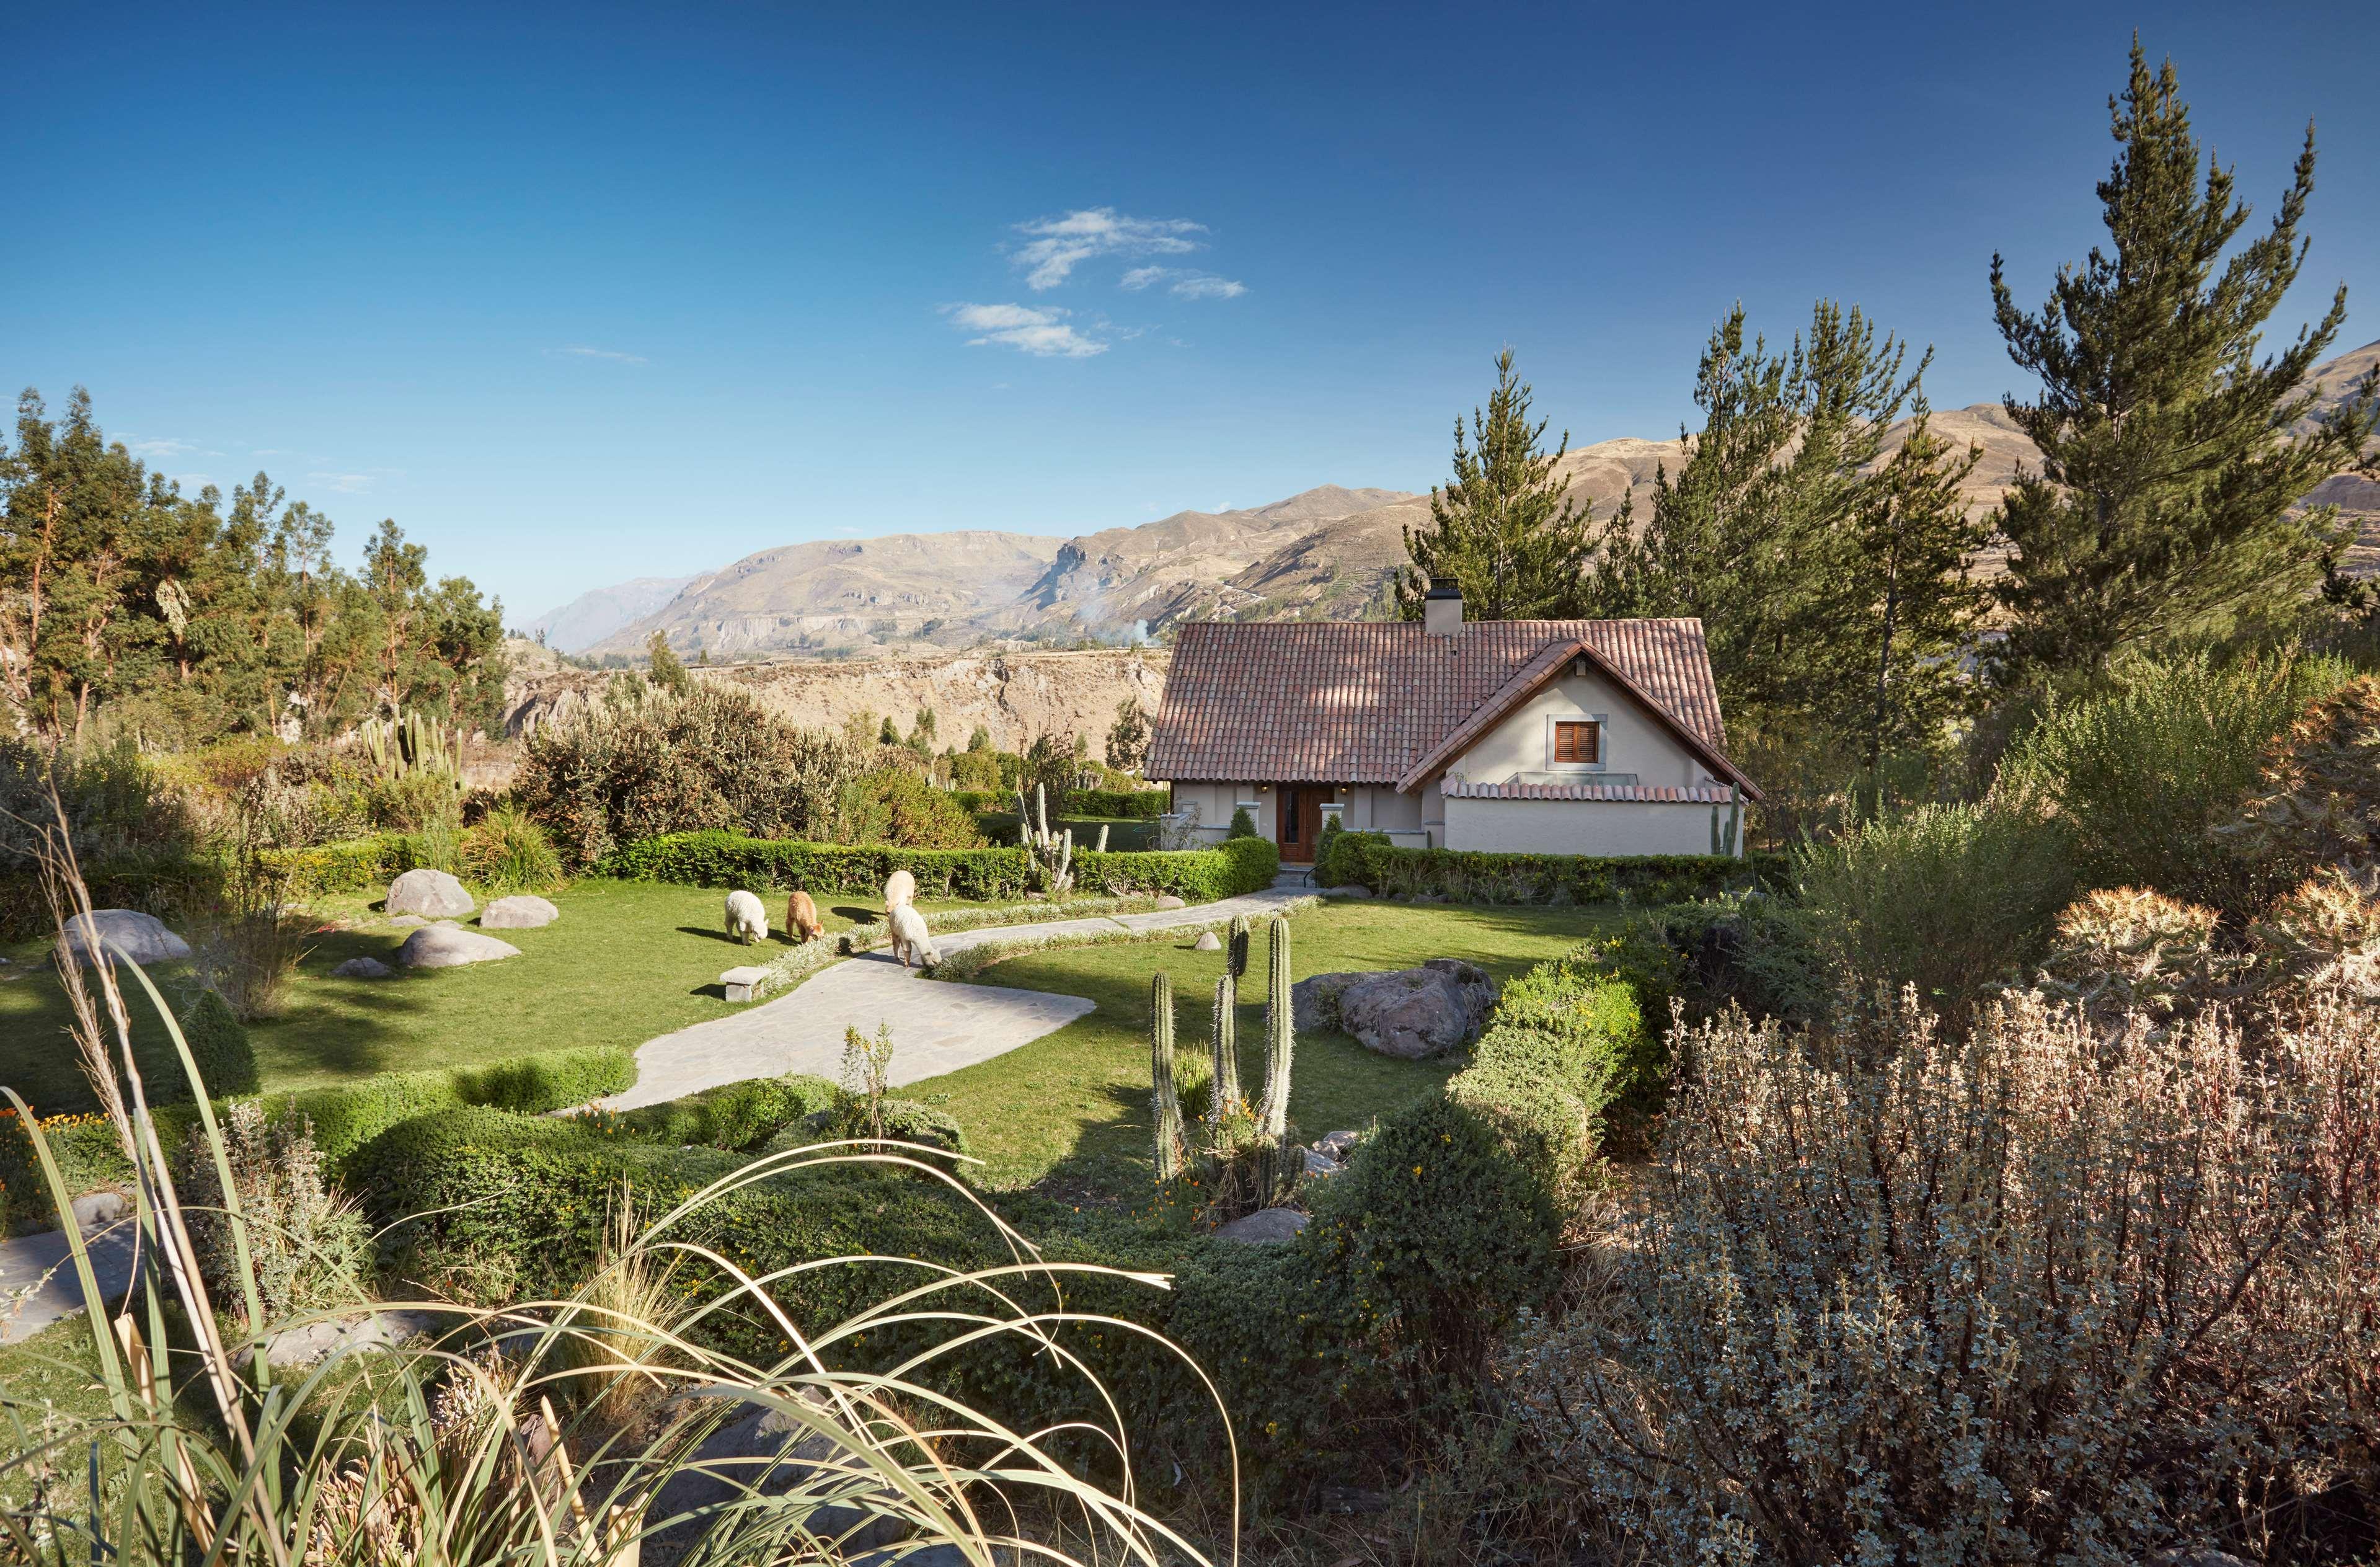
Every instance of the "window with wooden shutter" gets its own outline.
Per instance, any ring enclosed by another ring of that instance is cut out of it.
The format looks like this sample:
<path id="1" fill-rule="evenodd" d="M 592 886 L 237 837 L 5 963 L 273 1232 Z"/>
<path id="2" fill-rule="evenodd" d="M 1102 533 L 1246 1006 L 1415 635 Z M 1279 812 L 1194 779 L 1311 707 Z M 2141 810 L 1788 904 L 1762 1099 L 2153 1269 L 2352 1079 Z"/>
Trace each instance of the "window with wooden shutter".
<path id="1" fill-rule="evenodd" d="M 1590 721 L 1557 721 L 1554 724 L 1554 761 L 1558 764 L 1593 765 L 1600 762 L 1599 724 Z"/>

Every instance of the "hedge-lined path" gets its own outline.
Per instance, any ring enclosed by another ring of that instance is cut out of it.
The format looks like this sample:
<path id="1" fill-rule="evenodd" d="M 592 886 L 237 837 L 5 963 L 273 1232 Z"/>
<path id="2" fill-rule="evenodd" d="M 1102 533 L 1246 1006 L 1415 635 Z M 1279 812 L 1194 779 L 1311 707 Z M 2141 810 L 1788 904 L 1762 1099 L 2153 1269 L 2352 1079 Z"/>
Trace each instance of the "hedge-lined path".
<path id="1" fill-rule="evenodd" d="M 1088 999 L 991 986 L 928 981 L 880 949 L 832 964 L 783 996 L 649 1040 L 636 1053 L 639 1075 L 632 1088 L 598 1102 L 617 1111 L 661 1103 L 731 1083 L 797 1073 L 835 1078 L 840 1071 L 846 1027 L 872 1034 L 880 1024 L 891 1024 L 895 1044 L 890 1080 L 896 1087 L 953 1072 L 1029 1044 L 1095 1009 Z M 1201 927 L 1237 914 L 1262 916 L 1302 895 L 1294 885 L 1278 885 L 1266 891 L 1174 910 L 985 928 L 935 936 L 936 949 L 947 956 L 984 942 Z"/>

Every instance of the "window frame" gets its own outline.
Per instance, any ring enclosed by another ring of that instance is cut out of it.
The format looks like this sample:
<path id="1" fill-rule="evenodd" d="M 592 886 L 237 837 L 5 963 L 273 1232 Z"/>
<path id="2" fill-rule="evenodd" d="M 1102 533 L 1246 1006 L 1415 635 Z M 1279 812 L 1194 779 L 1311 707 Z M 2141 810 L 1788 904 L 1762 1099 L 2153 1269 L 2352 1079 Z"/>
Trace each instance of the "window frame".
<path id="1" fill-rule="evenodd" d="M 1609 765 L 1609 736 L 1608 713 L 1572 712 L 1548 714 L 1545 740 L 1546 771 L 1587 773 L 1607 771 Z M 1560 725 L 1580 724 L 1592 726 L 1595 732 L 1595 761 L 1560 760 Z"/>

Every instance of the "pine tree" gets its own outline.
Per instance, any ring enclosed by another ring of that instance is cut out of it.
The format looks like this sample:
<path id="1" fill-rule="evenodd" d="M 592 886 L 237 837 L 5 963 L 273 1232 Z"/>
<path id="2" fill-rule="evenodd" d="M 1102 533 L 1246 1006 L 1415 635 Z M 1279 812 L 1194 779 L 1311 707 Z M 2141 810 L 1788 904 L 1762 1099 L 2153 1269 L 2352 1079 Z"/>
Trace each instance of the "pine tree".
<path id="1" fill-rule="evenodd" d="M 1589 514 L 1570 502 L 1555 469 L 1567 450 L 1567 431 L 1550 456 L 1540 449 L 1548 420 L 1529 421 L 1533 391 L 1515 378 L 1512 349 L 1506 347 L 1497 358 L 1497 383 L 1485 411 L 1475 409 L 1468 440 L 1461 419 L 1455 420 L 1453 480 L 1431 492 L 1432 528 L 1402 530 L 1411 565 L 1397 579 L 1398 608 L 1404 619 L 1418 619 L 1432 578 L 1450 577 L 1462 588 L 1469 619 L 1565 618 L 1579 613 L 1581 582 L 1590 560 Z"/>
<path id="2" fill-rule="evenodd" d="M 2299 273 L 2307 250 L 2299 232 L 2313 181 L 2312 127 L 2270 231 L 2222 259 L 2251 211 L 2235 200 L 2232 171 L 2202 160 L 2170 61 L 2153 75 L 2136 36 L 2126 91 L 2109 101 L 2111 132 L 2120 150 L 2098 192 L 2113 253 L 2095 248 L 2081 268 L 2064 267 L 2038 316 L 2017 308 L 1997 254 L 1990 269 L 1995 314 L 2014 362 L 2042 383 L 2036 400 L 2004 399 L 2008 413 L 2042 451 L 2041 471 L 2022 476 L 2004 499 L 1998 523 L 2013 549 L 2000 597 L 2014 621 L 2000 659 L 2007 671 L 2097 670 L 2127 645 L 2227 629 L 2288 614 L 2314 590 L 2340 533 L 2332 509 L 2289 510 L 2311 487 L 2350 463 L 2374 422 L 2375 383 L 2370 380 L 2307 433 L 2283 438 L 2315 402 L 2302 381 L 2344 322 L 2346 288 L 2340 285 L 2325 317 L 2277 355 L 2256 359 L 2262 328 Z"/>
<path id="3" fill-rule="evenodd" d="M 1971 445 L 1961 454 L 1930 429 L 1930 410 L 1920 396 L 1903 443 L 1865 484 L 1850 527 L 1851 549 L 1828 650 L 1835 665 L 1821 687 L 1838 698 L 1827 719 L 1842 732 L 1863 734 L 1864 763 L 1873 774 L 1887 752 L 1928 746 L 1970 702 L 1975 691 L 1960 661 L 1988 602 L 1988 591 L 1972 576 L 1976 557 L 1990 535 L 1987 520 L 1971 516 L 1960 487 L 1982 457 L 1981 447 Z"/>
<path id="4" fill-rule="evenodd" d="M 1906 574 L 1922 561 L 1951 572 L 1960 552 L 1914 548 L 1902 530 L 1942 526 L 1943 516 L 1916 504 L 1954 489 L 1966 471 L 1938 441 L 1904 444 L 1897 470 L 1881 461 L 1896 422 L 1919 394 L 1930 350 L 1909 368 L 1906 345 L 1877 329 L 1859 309 L 1818 300 L 1808 329 L 1780 354 L 1748 331 L 1740 304 L 1713 332 L 1698 365 L 1694 395 L 1705 427 L 1682 432 L 1687 454 L 1676 475 L 1658 470 L 1650 522 L 1638 535 L 1625 509 L 1598 530 L 1586 613 L 1601 615 L 1700 616 L 1724 703 L 1748 729 L 1799 722 L 1840 734 L 1871 716 L 1877 659 L 1905 633 L 1883 628 L 1914 596 L 1931 606 L 1945 584 L 1915 585 Z"/>

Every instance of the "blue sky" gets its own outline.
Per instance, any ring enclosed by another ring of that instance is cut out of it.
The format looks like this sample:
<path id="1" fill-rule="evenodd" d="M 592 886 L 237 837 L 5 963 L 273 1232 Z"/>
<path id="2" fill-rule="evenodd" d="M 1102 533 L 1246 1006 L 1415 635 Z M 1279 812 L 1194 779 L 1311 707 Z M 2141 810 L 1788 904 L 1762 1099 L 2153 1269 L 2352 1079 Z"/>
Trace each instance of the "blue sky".
<path id="1" fill-rule="evenodd" d="M 1987 400 L 2019 384 L 1988 319 L 1986 264 L 1998 248 L 2029 303 L 2099 237 L 2093 187 L 2113 155 L 2105 116 L 2132 29 L 2177 62 L 2201 132 L 2269 213 L 2310 116 L 2323 148 L 2307 271 L 2286 312 L 2290 331 L 2346 280 L 2353 311 L 2341 348 L 2380 336 L 2380 50 L 2368 6 L 1344 7 L 512 6 L 464 6 L 16 9 L 9 21 L 12 243 L 0 254 L 0 379 L 51 398 L 87 383 L 104 424 L 169 472 L 230 484 L 260 468 L 338 518 L 345 554 L 385 515 L 525 619 L 596 585 L 701 570 L 796 539 L 975 526 L 1059 534 L 1271 499 L 1322 482 L 1424 489 L 1445 473 L 1452 418 L 1484 395 L 1496 347 L 1511 342 L 1545 412 L 1575 442 L 1676 433 L 1700 341 L 1734 299 L 1780 337 L 1825 294 L 1937 350 L 1937 405 Z"/>

